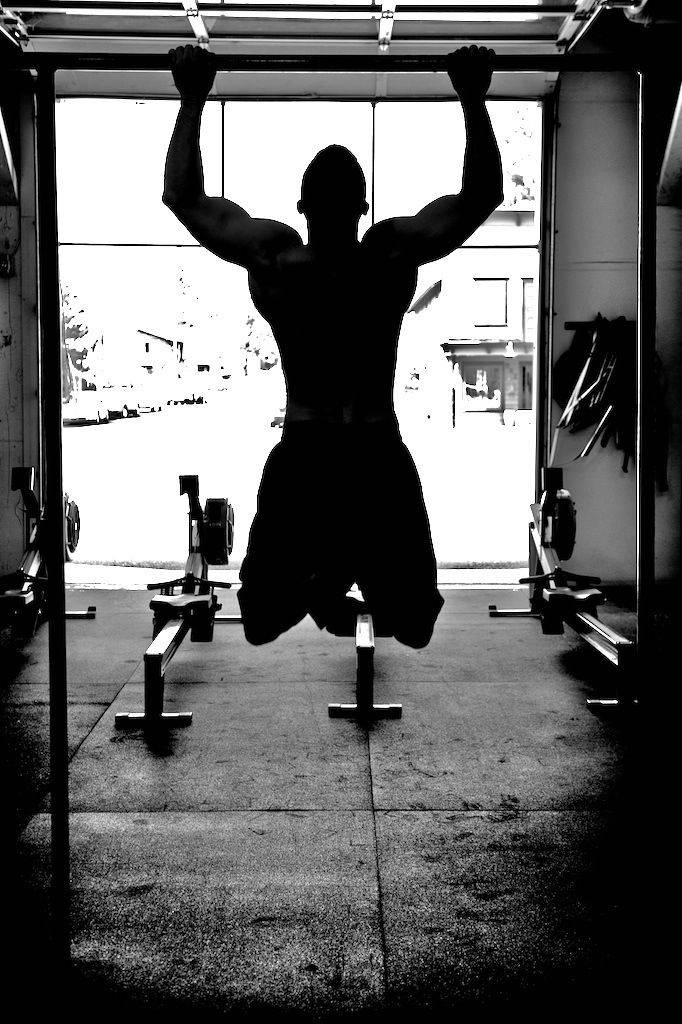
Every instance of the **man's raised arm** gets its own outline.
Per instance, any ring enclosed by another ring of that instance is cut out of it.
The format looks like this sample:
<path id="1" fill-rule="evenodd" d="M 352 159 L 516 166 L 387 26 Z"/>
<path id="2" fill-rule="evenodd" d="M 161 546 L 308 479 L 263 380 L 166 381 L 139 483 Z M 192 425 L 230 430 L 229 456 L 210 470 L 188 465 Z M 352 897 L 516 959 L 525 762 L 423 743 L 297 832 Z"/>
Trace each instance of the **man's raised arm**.
<path id="1" fill-rule="evenodd" d="M 215 65 L 212 56 L 199 48 L 187 45 L 169 51 L 170 64 L 176 86 L 180 94 L 181 104 L 169 147 L 165 167 L 163 202 L 172 209 L 190 205 L 205 194 L 203 171 L 199 141 L 202 112 L 215 77 Z"/>
<path id="2" fill-rule="evenodd" d="M 448 73 L 461 102 L 466 131 L 466 146 L 461 190 L 458 194 L 446 195 L 431 202 L 414 216 L 393 218 L 373 225 L 365 236 L 368 242 L 419 265 L 442 258 L 456 249 L 484 222 L 503 200 L 503 189 L 501 157 L 484 100 L 491 82 L 493 51 L 475 46 L 461 48 L 448 56 Z"/>
<path id="3" fill-rule="evenodd" d="M 275 221 L 253 218 L 239 205 L 225 198 L 206 196 L 199 141 L 202 112 L 215 78 L 216 68 L 213 55 L 197 46 L 186 45 L 169 51 L 170 64 L 176 86 L 181 98 L 181 105 L 169 146 L 165 168 L 163 201 L 198 242 L 219 257 L 251 270 L 277 250 L 302 239 L 294 229 Z"/>
<path id="4" fill-rule="evenodd" d="M 501 157 L 486 106 L 485 100 L 491 81 L 491 64 L 494 51 L 479 49 L 476 54 L 474 46 L 450 56 L 448 73 L 460 99 L 465 123 L 466 143 L 461 194 L 465 195 L 468 202 L 485 213 L 485 220 L 504 199 Z"/>

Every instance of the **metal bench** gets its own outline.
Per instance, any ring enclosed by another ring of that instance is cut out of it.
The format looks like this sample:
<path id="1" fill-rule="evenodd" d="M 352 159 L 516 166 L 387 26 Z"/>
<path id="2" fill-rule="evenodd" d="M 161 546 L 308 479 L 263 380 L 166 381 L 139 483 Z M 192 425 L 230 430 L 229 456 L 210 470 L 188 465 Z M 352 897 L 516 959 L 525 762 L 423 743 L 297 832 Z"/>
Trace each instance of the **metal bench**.
<path id="1" fill-rule="evenodd" d="M 397 703 L 383 704 L 375 704 L 373 691 L 374 677 L 374 657 L 375 639 L 372 615 L 363 613 L 357 615 L 355 638 L 357 660 L 356 679 L 356 703 L 331 703 L 328 707 L 329 716 L 333 718 L 353 718 L 364 724 L 368 724 L 375 719 L 384 718 L 396 719 L 402 717 L 402 705 Z"/>

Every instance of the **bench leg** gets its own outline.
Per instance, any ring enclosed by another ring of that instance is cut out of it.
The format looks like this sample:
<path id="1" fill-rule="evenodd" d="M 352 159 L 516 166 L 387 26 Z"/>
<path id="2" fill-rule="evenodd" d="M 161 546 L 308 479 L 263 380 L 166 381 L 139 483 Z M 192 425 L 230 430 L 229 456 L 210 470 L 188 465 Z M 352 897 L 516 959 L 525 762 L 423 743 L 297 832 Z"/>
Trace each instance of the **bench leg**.
<path id="1" fill-rule="evenodd" d="M 333 703 L 328 706 L 329 716 L 335 718 L 354 718 L 361 722 L 368 723 L 377 718 L 400 718 L 402 714 L 402 704 L 375 704 L 373 692 L 374 674 L 374 630 L 371 615 L 362 614 L 357 616 L 356 631 L 356 649 L 357 659 L 356 682 L 356 702 L 352 704 Z"/>
<path id="2" fill-rule="evenodd" d="M 488 608 L 490 617 L 525 617 L 540 618 L 540 613 L 530 608 L 507 608 L 501 609 L 495 604 L 489 604 Z"/>
<path id="3" fill-rule="evenodd" d="M 96 618 L 96 606 L 88 606 L 87 610 L 74 610 L 65 612 L 65 619 L 69 620 L 86 619 L 90 620 Z"/>
<path id="4" fill-rule="evenodd" d="M 115 717 L 115 728 L 139 728 L 152 729 L 156 727 L 172 728 L 189 726 L 192 721 L 192 712 L 164 712 L 164 686 L 166 669 L 189 629 L 189 622 L 184 619 L 175 619 L 168 622 L 156 632 L 153 641 L 144 656 L 145 677 L 144 684 L 144 712 L 118 712 Z"/>
<path id="5" fill-rule="evenodd" d="M 542 592 L 542 586 L 536 582 L 529 585 L 529 608 L 500 608 L 495 604 L 489 604 L 489 617 L 529 617 L 541 619 L 543 607 Z M 533 522 L 529 526 L 529 576 L 538 575 L 542 570 L 534 541 Z"/>
<path id="6" fill-rule="evenodd" d="M 641 684 L 641 674 L 637 657 L 636 644 L 624 641 L 622 645 L 618 644 L 615 684 L 615 691 L 614 695 L 586 699 L 586 706 L 590 709 L 596 711 L 616 709 L 627 712 L 636 710 L 640 703 L 638 695 Z"/>

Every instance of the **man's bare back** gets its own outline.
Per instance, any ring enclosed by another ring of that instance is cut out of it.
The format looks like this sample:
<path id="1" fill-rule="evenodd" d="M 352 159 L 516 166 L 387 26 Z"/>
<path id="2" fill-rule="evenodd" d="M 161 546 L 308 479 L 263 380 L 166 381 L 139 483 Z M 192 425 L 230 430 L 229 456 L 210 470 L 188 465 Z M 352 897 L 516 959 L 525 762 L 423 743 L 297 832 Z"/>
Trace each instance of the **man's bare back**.
<path id="1" fill-rule="evenodd" d="M 254 305 L 270 326 L 279 349 L 287 388 L 287 420 L 357 423 L 388 419 L 393 415 L 393 383 L 398 342 L 403 317 L 411 302 L 416 288 L 417 269 L 396 257 L 391 259 L 385 252 L 372 252 L 371 228 L 359 243 L 345 251 L 326 255 L 317 253 L 292 230 L 291 244 L 249 271 L 249 286 Z"/>

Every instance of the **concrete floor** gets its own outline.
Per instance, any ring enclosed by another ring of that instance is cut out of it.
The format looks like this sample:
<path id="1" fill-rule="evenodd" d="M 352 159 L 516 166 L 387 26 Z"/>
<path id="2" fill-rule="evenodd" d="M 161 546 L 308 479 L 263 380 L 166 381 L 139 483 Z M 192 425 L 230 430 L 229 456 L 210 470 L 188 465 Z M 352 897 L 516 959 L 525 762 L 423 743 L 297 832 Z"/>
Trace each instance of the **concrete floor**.
<path id="1" fill-rule="evenodd" d="M 114 730 L 114 712 L 142 706 L 142 655 L 150 636 L 149 595 L 141 591 L 68 591 L 69 607 L 97 603 L 97 620 L 68 623 L 73 963 L 67 983 L 67 1007 L 76 1017 L 108 1008 L 136 1018 L 242 1019 L 371 1020 L 422 1013 L 446 1019 L 458 1012 L 593 1010 L 648 997 L 642 970 L 643 873 L 648 849 L 641 830 L 631 827 L 632 811 L 646 796 L 646 765 L 639 728 L 624 714 L 598 717 L 585 709 L 585 696 L 614 689 L 609 672 L 575 636 L 545 637 L 534 620 L 488 619 L 488 603 L 524 605 L 525 592 L 450 589 L 430 647 L 413 652 L 387 639 L 376 640 L 376 698 L 404 702 L 403 720 L 379 722 L 368 732 L 351 722 L 328 719 L 327 702 L 353 699 L 353 641 L 321 634 L 309 620 L 267 648 L 249 648 L 237 627 L 217 627 L 213 645 L 184 644 L 167 673 L 166 707 L 194 710 L 193 725 L 156 742 Z M 46 974 L 46 902 L 49 877 L 47 627 L 25 648 L 2 641 L 8 680 L 1 692 L 6 816 L 14 821 L 13 910 L 3 916 L 14 948 L 14 977 L 24 977 L 25 1006 L 53 1005 Z M 236 612 L 235 591 L 224 598 L 224 612 Z"/>

